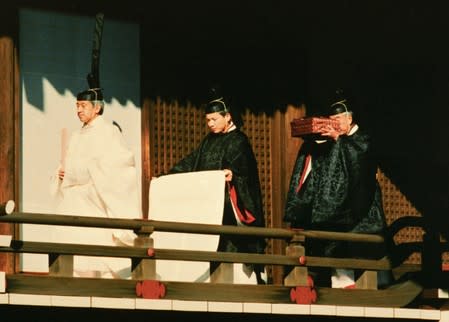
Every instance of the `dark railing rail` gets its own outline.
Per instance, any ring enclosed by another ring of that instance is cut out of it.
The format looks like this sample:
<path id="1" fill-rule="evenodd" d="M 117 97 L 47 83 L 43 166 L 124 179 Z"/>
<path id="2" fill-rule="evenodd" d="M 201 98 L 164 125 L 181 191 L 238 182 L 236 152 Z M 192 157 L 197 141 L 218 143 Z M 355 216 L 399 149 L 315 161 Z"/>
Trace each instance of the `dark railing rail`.
<path id="1" fill-rule="evenodd" d="M 148 248 L 115 246 L 91 245 L 64 243 L 52 243 L 12 240 L 10 247 L 1 247 L 0 251 L 7 252 L 14 252 L 44 254 L 74 255 L 115 257 L 149 259 L 189 261 L 214 261 L 226 263 L 239 263 L 289 266 L 307 266 L 345 268 L 349 267 L 358 269 L 386 270 L 391 269 L 390 261 L 386 258 L 379 260 L 358 259 L 356 262 L 352 259 L 338 258 L 325 258 L 308 256 L 305 263 L 301 263 L 296 256 L 261 254 L 223 252 L 169 249 L 151 248 L 151 253 L 148 252 Z"/>
<path id="2" fill-rule="evenodd" d="M 235 235 L 256 236 L 268 238 L 281 239 L 289 240 L 296 236 L 302 236 L 308 238 L 373 243 L 384 243 L 383 237 L 379 235 L 355 233 L 347 233 L 323 231 L 301 230 L 294 230 L 278 228 L 269 228 L 255 227 L 215 225 L 194 223 L 174 222 L 137 219 L 107 218 L 37 213 L 12 212 L 9 214 L 0 215 L 0 222 L 54 225 L 88 227 L 95 227 L 119 229 L 129 229 L 136 232 L 151 233 L 151 231 L 170 232 L 217 235 L 222 234 Z"/>

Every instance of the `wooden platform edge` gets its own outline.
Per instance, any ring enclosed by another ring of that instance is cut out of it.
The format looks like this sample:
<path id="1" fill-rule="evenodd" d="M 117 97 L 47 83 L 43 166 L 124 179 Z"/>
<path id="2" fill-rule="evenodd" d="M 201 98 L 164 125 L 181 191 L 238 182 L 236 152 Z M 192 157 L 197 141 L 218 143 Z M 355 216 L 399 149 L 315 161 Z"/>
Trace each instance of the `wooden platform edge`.
<path id="1" fill-rule="evenodd" d="M 137 284 L 143 281 L 129 280 L 68 277 L 56 277 L 43 275 L 21 274 L 6 274 L 6 292 L 13 293 L 71 296 L 93 296 L 119 298 L 139 298 L 136 292 Z M 196 283 L 169 281 L 160 281 L 165 287 L 165 293 L 163 299 L 178 300 L 207 301 L 234 302 L 275 303 L 294 303 L 289 296 L 293 287 L 272 285 L 215 284 L 211 283 Z M 385 289 L 377 290 L 316 288 L 317 300 L 312 304 L 382 307 L 405 307 L 420 295 L 423 290 L 422 286 L 411 280 L 395 285 Z"/>

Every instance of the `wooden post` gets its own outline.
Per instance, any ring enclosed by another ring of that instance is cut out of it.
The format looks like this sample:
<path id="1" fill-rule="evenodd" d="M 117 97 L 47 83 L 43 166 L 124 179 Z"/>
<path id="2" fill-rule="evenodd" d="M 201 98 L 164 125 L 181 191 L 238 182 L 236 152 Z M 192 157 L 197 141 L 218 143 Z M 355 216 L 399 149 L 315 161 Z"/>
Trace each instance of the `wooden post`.
<path id="1" fill-rule="evenodd" d="M 220 264 L 210 276 L 210 282 L 213 283 L 233 283 L 234 279 L 234 263 L 220 263 Z"/>
<path id="2" fill-rule="evenodd" d="M 281 228 L 286 226 L 281 215 L 278 214 L 284 214 L 285 199 L 288 191 L 289 183 L 292 172 L 298 151 L 303 141 L 301 138 L 292 138 L 290 128 L 290 122 L 296 118 L 300 118 L 305 116 L 305 107 L 292 104 L 287 104 L 285 111 L 276 111 L 273 115 L 272 127 L 271 148 L 272 167 L 271 170 L 271 188 L 273 192 L 273 196 L 271 214 L 271 222 L 267 221 L 268 227 L 272 227 Z M 283 266 L 273 265 L 271 275 L 269 277 L 275 285 L 282 285 L 284 276 Z M 285 241 L 280 239 L 275 239 L 271 241 L 271 248 L 268 248 L 272 254 L 282 254 L 286 247 Z"/>
<path id="3" fill-rule="evenodd" d="M 361 276 L 357 279 L 356 284 L 356 288 L 359 289 L 372 289 L 376 290 L 377 288 L 378 282 L 377 275 L 377 271 L 364 271 Z"/>
<path id="4" fill-rule="evenodd" d="M 307 267 L 303 267 L 295 266 L 288 274 L 284 279 L 284 286 L 308 286 L 307 280 L 308 276 L 308 272 Z M 286 248 L 286 256 L 293 256 L 297 257 L 299 261 L 301 257 L 305 258 L 305 249 L 303 245 L 304 240 L 305 240 L 304 236 L 296 235 L 292 238 L 289 244 Z"/>
<path id="5" fill-rule="evenodd" d="M 19 200 L 19 178 L 20 168 L 19 164 L 21 132 L 19 127 L 20 119 L 20 78 L 18 64 L 19 60 L 17 50 L 19 25 L 18 4 L 11 2 L 4 2 L 0 11 L 0 116 L 0 203 L 4 203 L 10 200 Z M 13 273 L 17 271 L 18 265 L 18 258 L 14 254 L 0 253 L 0 270 L 9 273 Z M 0 223 L 0 234 L 13 236 L 13 239 L 18 233 L 18 227 L 12 224 L 4 223 Z"/>
<path id="6" fill-rule="evenodd" d="M 442 253 L 440 241 L 440 232 L 427 229 L 426 230 L 423 236 L 423 246 L 421 264 L 423 276 L 425 276 L 424 285 L 425 288 L 437 288 L 440 284 L 442 276 L 442 259 L 441 255 Z"/>
<path id="7" fill-rule="evenodd" d="M 146 259 L 132 258 L 132 268 L 131 266 L 132 274 L 132 279 L 140 280 L 147 279 L 156 279 L 156 264 L 155 260 L 151 259 Z M 145 226 L 135 233 L 139 236 L 134 239 L 134 247 L 141 247 L 146 248 L 150 250 L 154 248 L 154 240 L 150 236 L 153 231 L 153 227 Z"/>
<path id="8" fill-rule="evenodd" d="M 54 276 L 71 277 L 73 276 L 74 266 L 74 256 L 72 255 L 49 254 L 49 275 Z"/>

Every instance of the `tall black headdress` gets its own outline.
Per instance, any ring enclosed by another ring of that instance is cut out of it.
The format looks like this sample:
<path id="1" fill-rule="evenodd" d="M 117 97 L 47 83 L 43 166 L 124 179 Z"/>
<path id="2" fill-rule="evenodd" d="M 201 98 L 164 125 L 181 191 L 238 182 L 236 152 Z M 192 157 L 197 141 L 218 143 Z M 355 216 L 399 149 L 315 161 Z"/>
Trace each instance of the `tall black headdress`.
<path id="1" fill-rule="evenodd" d="M 328 110 L 329 115 L 333 115 L 338 114 L 345 112 L 352 112 L 350 104 L 349 99 L 346 94 L 342 89 L 337 89 L 331 102 L 330 103 L 329 112 Z"/>
<path id="2" fill-rule="evenodd" d="M 235 106 L 231 107 L 233 105 L 229 97 L 224 94 L 223 90 L 220 85 L 215 84 L 214 86 L 209 89 L 208 100 L 209 100 L 205 107 L 205 114 L 218 112 L 219 113 L 227 113 L 231 114 L 233 122 L 237 127 L 243 127 L 243 121 L 239 110 Z"/>
<path id="3" fill-rule="evenodd" d="M 217 85 L 215 85 L 210 89 L 209 94 L 209 99 L 208 97 L 209 102 L 206 104 L 205 109 L 205 114 L 218 112 L 220 113 L 222 112 L 225 113 L 230 113 L 230 109 L 229 108 L 226 104 L 221 88 Z"/>
<path id="4" fill-rule="evenodd" d="M 92 57 L 91 66 L 91 70 L 87 77 L 87 81 L 90 89 L 100 90 L 100 77 L 99 72 L 100 56 L 102 37 L 104 17 L 104 13 L 98 13 L 95 18 L 95 26 L 93 40 Z"/>

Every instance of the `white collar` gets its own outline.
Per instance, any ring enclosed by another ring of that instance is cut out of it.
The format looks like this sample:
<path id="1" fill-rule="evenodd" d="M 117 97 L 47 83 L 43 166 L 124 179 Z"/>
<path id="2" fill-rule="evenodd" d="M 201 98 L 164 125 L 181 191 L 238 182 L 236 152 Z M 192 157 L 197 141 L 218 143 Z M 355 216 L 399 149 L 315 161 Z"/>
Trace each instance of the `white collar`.
<path id="1" fill-rule="evenodd" d="M 87 124 L 84 123 L 82 126 L 82 129 L 88 129 L 93 127 L 97 124 L 100 124 L 102 119 L 102 117 L 101 115 L 97 115 L 92 121 Z"/>
<path id="2" fill-rule="evenodd" d="M 237 128 L 235 124 L 233 122 L 232 124 L 227 130 L 225 133 L 228 133 L 236 129 Z"/>
<path id="3" fill-rule="evenodd" d="M 354 124 L 354 125 L 350 130 L 347 135 L 349 136 L 354 134 L 359 128 L 357 124 Z"/>

